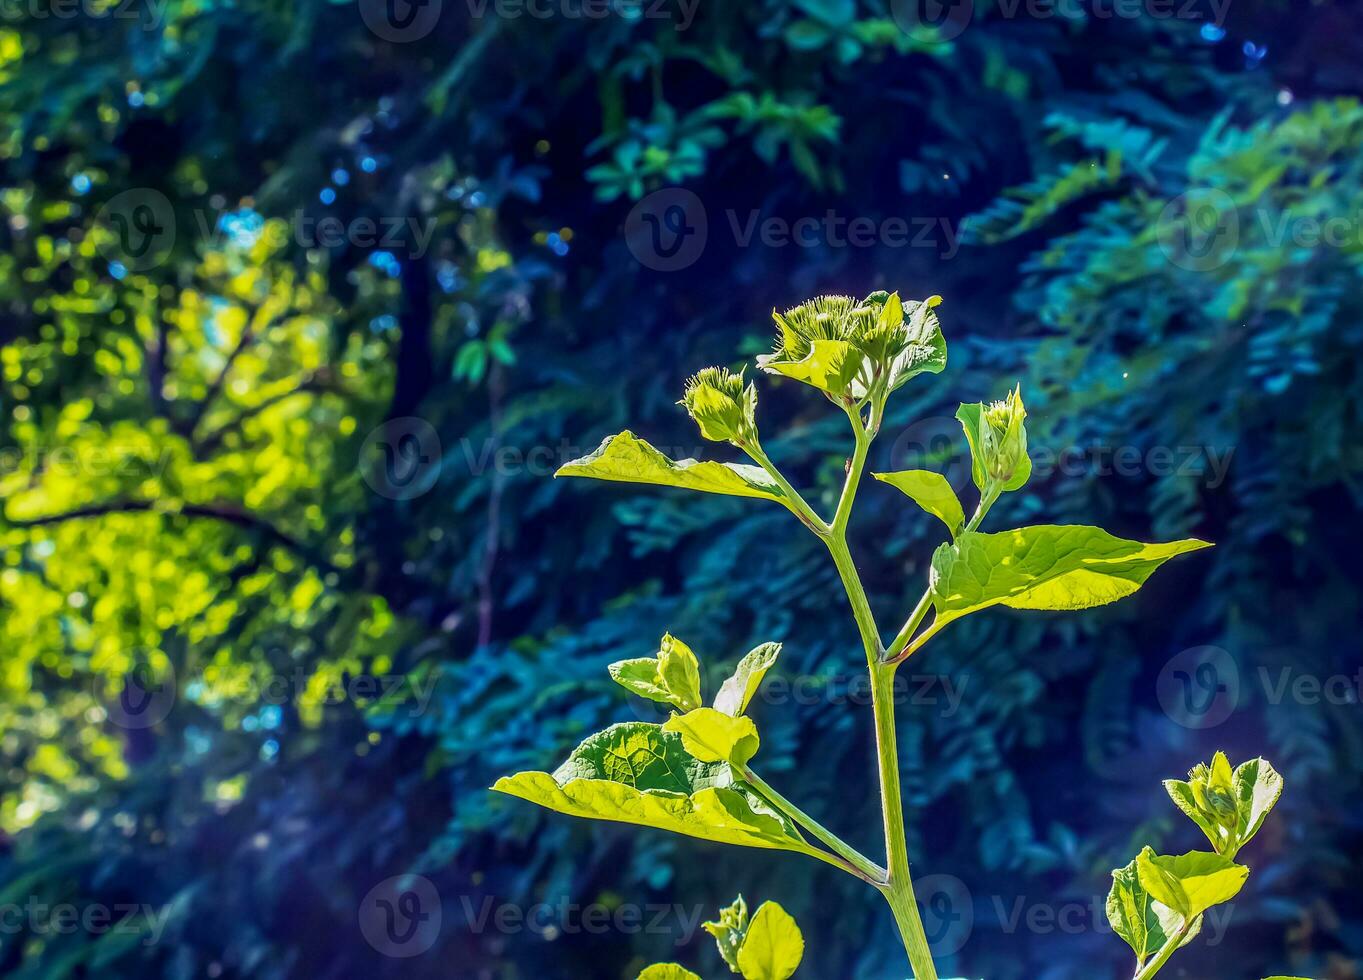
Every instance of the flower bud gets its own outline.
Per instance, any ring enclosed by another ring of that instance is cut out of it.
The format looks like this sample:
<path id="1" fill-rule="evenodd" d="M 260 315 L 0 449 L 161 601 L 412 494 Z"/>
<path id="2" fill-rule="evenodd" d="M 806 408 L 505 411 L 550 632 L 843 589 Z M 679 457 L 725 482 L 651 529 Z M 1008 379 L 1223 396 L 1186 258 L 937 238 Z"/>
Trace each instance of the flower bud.
<path id="1" fill-rule="evenodd" d="M 1020 386 L 1009 393 L 1005 399 L 988 404 L 962 405 L 957 414 L 970 444 L 972 455 L 972 474 L 977 485 L 982 491 L 991 486 L 1000 491 L 1019 489 L 1030 476 L 1031 464 L 1027 451 L 1027 438 L 1024 423 L 1026 412 L 1020 394 Z"/>
<path id="2" fill-rule="evenodd" d="M 744 387 L 742 370 L 737 375 L 722 367 L 711 367 L 701 371 L 687 380 L 682 402 L 687 412 L 696 422 L 703 437 L 712 441 L 741 444 L 756 437 L 755 411 L 757 396 L 755 386 L 751 383 Z"/>

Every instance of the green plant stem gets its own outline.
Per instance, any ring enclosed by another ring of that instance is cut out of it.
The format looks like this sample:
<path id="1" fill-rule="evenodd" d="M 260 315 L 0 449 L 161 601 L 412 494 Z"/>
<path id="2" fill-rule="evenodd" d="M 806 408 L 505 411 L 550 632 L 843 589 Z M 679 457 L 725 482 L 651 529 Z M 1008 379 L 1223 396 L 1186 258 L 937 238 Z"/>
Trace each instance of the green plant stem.
<path id="1" fill-rule="evenodd" d="M 767 457 L 759 442 L 754 438 L 750 444 L 746 442 L 737 445 L 745 452 L 777 483 L 786 498 L 785 505 L 807 526 L 823 539 L 830 531 L 828 524 L 819 517 L 801 495 Z"/>
<path id="2" fill-rule="evenodd" d="M 894 708 L 894 678 L 897 665 L 882 663 L 884 649 L 865 591 L 847 545 L 845 533 L 846 521 L 835 520 L 825 540 L 845 588 L 865 650 L 870 675 L 889 879 L 881 889 L 892 908 L 916 980 L 939 980 L 914 898 L 908 860 Z M 857 443 L 837 512 L 851 509 L 843 504 L 854 497 L 872 436 L 865 430 L 858 415 L 852 420 Z"/>
<path id="3" fill-rule="evenodd" d="M 765 799 L 809 832 L 852 866 L 857 876 L 878 887 L 884 886 L 887 881 L 887 872 L 852 847 L 784 797 L 747 767 L 739 770 L 744 779 L 753 785 Z"/>
<path id="4" fill-rule="evenodd" d="M 1172 955 L 1184 943 L 1196 920 L 1196 919 L 1186 921 L 1176 934 L 1168 938 L 1155 957 L 1136 972 L 1132 980 L 1151 980 L 1166 964 Z"/>
<path id="5" fill-rule="evenodd" d="M 914 641 L 913 636 L 931 608 L 931 590 L 927 589 L 923 594 L 907 620 L 886 651 L 883 660 L 888 663 L 897 664 L 905 660 L 925 644 L 940 629 L 934 625 Z M 992 482 L 984 491 L 974 513 L 963 530 L 967 532 L 975 531 L 1001 492 Z"/>
<path id="6" fill-rule="evenodd" d="M 766 456 L 758 443 L 740 445 L 775 481 L 787 498 L 786 505 L 823 540 L 829 551 L 844 586 L 865 651 L 871 682 L 887 861 L 883 879 L 872 882 L 885 897 L 895 917 L 916 980 L 939 980 L 914 896 L 909 867 L 900 778 L 894 700 L 894 678 L 898 663 L 885 662 L 885 649 L 867 597 L 846 542 L 846 528 L 871 443 L 878 428 L 881 403 L 872 398 L 871 427 L 864 425 L 858 406 L 846 406 L 856 442 L 833 521 L 825 524 Z M 835 851 L 837 857 L 811 848 L 811 854 L 829 863 L 851 862 L 851 856 L 840 853 L 839 846 L 856 853 L 824 828 L 772 791 L 771 801 Z M 761 792 L 765 784 L 750 780 Z M 905 643 L 914 630 L 906 627 Z M 921 605 L 925 614 L 927 595 Z"/>

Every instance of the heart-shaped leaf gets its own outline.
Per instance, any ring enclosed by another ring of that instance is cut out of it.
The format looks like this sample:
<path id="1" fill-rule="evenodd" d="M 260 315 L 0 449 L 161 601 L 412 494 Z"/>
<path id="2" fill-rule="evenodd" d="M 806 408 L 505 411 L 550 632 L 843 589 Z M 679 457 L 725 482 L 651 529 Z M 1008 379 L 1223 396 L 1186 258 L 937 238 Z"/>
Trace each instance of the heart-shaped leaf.
<path id="1" fill-rule="evenodd" d="M 804 956 L 804 939 L 796 921 L 776 902 L 766 902 L 758 910 L 750 922 L 738 956 L 739 968 L 745 980 L 786 980 L 795 972 Z"/>
<path id="2" fill-rule="evenodd" d="M 746 716 L 734 717 L 715 709 L 702 707 L 682 715 L 673 715 L 663 726 L 663 731 L 680 734 L 686 752 L 702 762 L 727 762 L 737 768 L 742 768 L 756 753 L 759 747 L 759 738 L 755 723 Z"/>
<path id="3" fill-rule="evenodd" d="M 818 855 L 786 817 L 772 810 L 745 782 L 735 780 L 731 767 L 724 763 L 703 763 L 686 753 L 680 736 L 641 721 L 616 725 L 586 739 L 554 774 L 527 771 L 499 779 L 492 789 L 569 815 L 654 827 L 710 841 Z"/>

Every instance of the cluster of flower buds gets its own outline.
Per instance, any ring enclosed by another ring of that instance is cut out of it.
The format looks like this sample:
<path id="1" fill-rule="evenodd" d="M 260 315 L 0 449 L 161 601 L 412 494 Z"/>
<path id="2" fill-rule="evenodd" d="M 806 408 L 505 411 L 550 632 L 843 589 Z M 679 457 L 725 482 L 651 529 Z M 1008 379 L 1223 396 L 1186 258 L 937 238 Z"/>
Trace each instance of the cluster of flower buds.
<path id="1" fill-rule="evenodd" d="M 681 403 L 696 422 L 703 437 L 711 441 L 722 442 L 726 441 L 740 446 L 755 443 L 756 435 L 755 415 L 757 398 L 755 385 L 750 382 L 745 388 L 742 370 L 736 374 L 723 367 L 710 367 L 699 372 L 687 381 Z"/>
<path id="2" fill-rule="evenodd" d="M 1256 834 L 1268 813 L 1276 804 L 1282 790 L 1282 777 L 1264 759 L 1253 759 L 1233 769 L 1225 753 L 1217 751 L 1210 764 L 1200 763 L 1191 770 L 1187 780 L 1166 780 L 1165 787 L 1174 803 L 1203 830 L 1218 854 L 1231 858 Z"/>
<path id="3" fill-rule="evenodd" d="M 941 297 L 903 303 L 897 293 L 878 292 L 860 301 L 848 296 L 833 295 L 817 297 L 782 313 L 772 312 L 779 333 L 773 353 L 758 358 L 761 369 L 812 385 L 842 404 L 855 404 L 872 395 L 889 393 L 920 372 L 940 372 L 946 365 L 946 347 L 934 309 Z"/>

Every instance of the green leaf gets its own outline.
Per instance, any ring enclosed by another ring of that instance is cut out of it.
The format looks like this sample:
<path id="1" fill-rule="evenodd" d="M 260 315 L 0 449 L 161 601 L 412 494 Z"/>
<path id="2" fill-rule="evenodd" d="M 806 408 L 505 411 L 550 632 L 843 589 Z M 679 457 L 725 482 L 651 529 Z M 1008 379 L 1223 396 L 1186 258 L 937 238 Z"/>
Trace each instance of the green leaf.
<path id="1" fill-rule="evenodd" d="M 650 700 L 663 703 L 672 703 L 672 695 L 663 684 L 658 672 L 658 662 L 656 658 L 638 658 L 615 662 L 608 666 L 608 671 L 613 680 L 632 693 Z"/>
<path id="2" fill-rule="evenodd" d="M 830 339 L 812 339 L 808 353 L 797 361 L 778 355 L 762 355 L 756 359 L 760 368 L 771 373 L 776 373 L 812 386 L 834 397 L 841 397 L 847 390 L 861 369 L 864 361 L 863 355 L 849 341 Z"/>
<path id="3" fill-rule="evenodd" d="M 666 633 L 662 639 L 657 657 L 657 671 L 662 684 L 670 693 L 674 702 L 687 712 L 701 706 L 699 661 L 687 644 Z"/>
<path id="4" fill-rule="evenodd" d="M 1178 555 L 1210 546 L 1196 538 L 1158 544 L 1145 544 L 1118 538 L 1098 528 L 1079 525 L 1036 525 L 999 533 L 963 532 L 954 543 L 941 545 L 934 554 L 930 578 L 932 600 L 938 616 L 934 627 L 997 603 L 1019 609 L 1081 609 L 1105 604 L 1134 593 L 1163 562 Z"/>
<path id="5" fill-rule="evenodd" d="M 1141 883 L 1137 869 L 1137 863 L 1135 859 L 1126 866 L 1112 872 L 1113 884 L 1107 899 L 1107 916 L 1115 931 L 1134 951 L 1138 964 L 1143 964 L 1147 958 L 1160 950 L 1167 941 L 1169 934 L 1156 911 L 1157 904 Z"/>
<path id="6" fill-rule="evenodd" d="M 947 347 L 935 308 L 941 301 L 941 296 L 932 296 L 922 301 L 911 301 L 904 306 L 905 324 L 904 346 L 889 370 L 888 390 L 894 391 L 917 375 L 924 373 L 939 373 L 944 370 L 947 362 Z"/>
<path id="7" fill-rule="evenodd" d="M 574 816 L 648 826 L 716 842 L 814 855 L 815 851 L 784 816 L 772 810 L 746 783 L 735 780 L 731 768 L 725 763 L 702 763 L 686 753 L 680 736 L 649 723 L 635 722 L 616 725 L 586 739 L 555 773 L 524 772 L 498 780 L 493 790 Z"/>
<path id="8" fill-rule="evenodd" d="M 1239 846 L 1246 844 L 1255 836 L 1269 813 L 1277 803 L 1283 790 L 1283 779 L 1267 761 L 1260 757 L 1246 762 L 1237 767 L 1234 774 L 1234 786 L 1239 812 Z"/>
<path id="9" fill-rule="evenodd" d="M 638 975 L 637 980 L 702 980 L 699 976 L 676 964 L 655 964 L 648 967 Z"/>
<path id="10" fill-rule="evenodd" d="M 1178 856 L 1160 856 L 1147 846 L 1135 860 L 1140 882 L 1155 900 L 1167 906 L 1187 920 L 1197 917 L 1209 908 L 1233 898 L 1241 890 L 1250 869 L 1217 854 L 1195 851 Z"/>
<path id="11" fill-rule="evenodd" d="M 585 477 L 610 481 L 672 486 L 710 493 L 785 501 L 783 492 L 759 466 L 688 459 L 674 461 L 628 430 L 605 439 L 597 451 L 561 466 L 555 475 Z"/>
<path id="12" fill-rule="evenodd" d="M 945 523 L 954 538 L 965 525 L 965 517 L 962 506 L 955 492 L 945 477 L 939 473 L 923 470 L 909 470 L 882 474 L 873 474 L 876 479 L 894 486 L 908 496 L 924 510 L 937 517 Z"/>
<path id="13" fill-rule="evenodd" d="M 663 726 L 663 731 L 676 733 L 681 736 L 685 750 L 701 762 L 727 762 L 740 769 L 757 753 L 760 742 L 755 723 L 749 717 L 734 717 L 712 708 L 701 707 L 682 715 L 673 715 Z"/>
<path id="14" fill-rule="evenodd" d="M 706 922 L 701 925 L 715 940 L 720 954 L 732 973 L 739 973 L 738 955 L 747 931 L 749 920 L 747 906 L 741 894 L 729 907 L 721 910 L 718 921 Z"/>
<path id="15" fill-rule="evenodd" d="M 765 902 L 753 917 L 738 955 L 739 968 L 745 980 L 786 980 L 795 972 L 803 958 L 804 940 L 800 930 L 794 919 L 776 902 Z"/>
<path id="16" fill-rule="evenodd" d="M 1189 782 L 1176 780 L 1165 780 L 1164 785 L 1173 802 L 1201 829 L 1218 853 L 1223 852 L 1231 842 L 1227 833 L 1213 818 L 1200 807 Z"/>
<path id="17" fill-rule="evenodd" d="M 723 683 L 715 697 L 713 707 L 732 717 L 742 716 L 759 688 L 766 673 L 775 663 L 781 650 L 781 643 L 764 643 L 755 648 L 742 658 L 736 668 L 734 674 Z"/>

